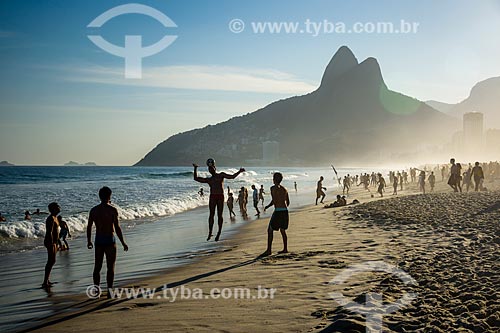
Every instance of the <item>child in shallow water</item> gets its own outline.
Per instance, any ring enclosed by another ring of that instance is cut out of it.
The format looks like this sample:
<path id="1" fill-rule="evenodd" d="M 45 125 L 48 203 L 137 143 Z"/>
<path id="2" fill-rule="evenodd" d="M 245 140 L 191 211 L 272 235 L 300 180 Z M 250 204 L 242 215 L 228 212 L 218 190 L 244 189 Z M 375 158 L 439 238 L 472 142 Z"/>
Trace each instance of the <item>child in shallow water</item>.
<path id="1" fill-rule="evenodd" d="M 66 237 L 71 237 L 71 236 L 68 224 L 62 218 L 59 214 L 58 219 L 60 228 L 59 239 L 59 250 L 69 250 L 69 245 L 66 239 Z"/>

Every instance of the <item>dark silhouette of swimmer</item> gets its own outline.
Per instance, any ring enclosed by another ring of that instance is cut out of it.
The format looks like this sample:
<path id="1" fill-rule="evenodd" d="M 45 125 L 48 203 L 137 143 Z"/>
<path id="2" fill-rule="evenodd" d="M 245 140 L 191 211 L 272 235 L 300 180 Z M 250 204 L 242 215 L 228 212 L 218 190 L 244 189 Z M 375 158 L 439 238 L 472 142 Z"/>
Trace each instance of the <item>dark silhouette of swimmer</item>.
<path id="1" fill-rule="evenodd" d="M 57 216 L 61 210 L 60 206 L 55 202 L 51 202 L 48 206 L 50 213 L 46 220 L 46 231 L 44 239 L 44 246 L 46 247 L 48 256 L 46 265 L 45 270 L 44 279 L 42 285 L 43 288 L 50 288 L 53 284 L 49 279 L 51 271 L 56 261 L 56 255 L 58 246 L 59 234 L 59 228 Z"/>
<path id="2" fill-rule="evenodd" d="M 201 183 L 206 183 L 210 186 L 209 207 L 209 233 L 206 241 L 210 240 L 213 235 L 213 230 L 215 211 L 217 207 L 218 223 L 218 231 L 214 241 L 219 241 L 221 233 L 223 222 L 224 196 L 224 179 L 233 179 L 246 170 L 244 168 L 240 168 L 240 170 L 234 174 L 230 175 L 223 172 L 217 174 L 216 170 L 215 161 L 211 158 L 207 160 L 208 171 L 212 176 L 208 178 L 200 177 L 197 174 L 198 165 L 193 162 L 194 172 L 194 180 Z"/>
<path id="3" fill-rule="evenodd" d="M 318 203 L 318 199 L 321 197 L 320 203 L 323 203 L 323 201 L 326 195 L 323 190 L 327 190 L 325 189 L 327 188 L 323 187 L 322 183 L 324 179 L 323 175 L 322 177 L 321 175 L 320 178 L 317 184 L 316 195 L 317 193 L 316 200 L 316 206 Z"/>

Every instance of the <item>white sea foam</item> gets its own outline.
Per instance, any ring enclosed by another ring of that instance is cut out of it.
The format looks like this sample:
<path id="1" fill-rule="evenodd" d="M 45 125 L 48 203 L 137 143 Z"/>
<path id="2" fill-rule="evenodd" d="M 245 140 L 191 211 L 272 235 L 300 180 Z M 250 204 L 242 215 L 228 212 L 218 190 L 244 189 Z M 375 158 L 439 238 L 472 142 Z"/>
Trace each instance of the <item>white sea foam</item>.
<path id="1" fill-rule="evenodd" d="M 139 205 L 128 207 L 121 207 L 114 205 L 118 210 L 120 218 L 126 223 L 127 220 L 135 220 L 143 218 L 154 217 L 168 216 L 199 207 L 208 204 L 208 197 L 201 198 L 198 196 L 192 196 L 190 197 L 175 197 L 161 200 L 143 205 Z M 37 238 L 44 237 L 46 231 L 45 226 L 45 222 L 31 221 L 16 221 L 12 222 L 5 222 L 0 225 L 0 235 L 4 237 L 17 238 Z M 64 216 L 64 220 L 68 223 L 71 233 L 76 234 L 84 232 L 86 229 L 88 213 L 81 213 L 70 216 Z"/>

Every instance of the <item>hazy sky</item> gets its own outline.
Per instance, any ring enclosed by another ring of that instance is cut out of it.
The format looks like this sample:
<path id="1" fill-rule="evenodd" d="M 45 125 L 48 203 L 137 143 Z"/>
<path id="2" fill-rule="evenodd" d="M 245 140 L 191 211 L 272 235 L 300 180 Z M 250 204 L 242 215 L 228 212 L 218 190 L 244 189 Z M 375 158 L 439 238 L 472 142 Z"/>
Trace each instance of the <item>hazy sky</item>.
<path id="1" fill-rule="evenodd" d="M 318 86 L 325 67 L 336 50 L 343 45 L 349 46 L 360 61 L 370 56 L 378 58 L 386 82 L 390 89 L 424 100 L 432 99 L 454 103 L 466 98 L 471 87 L 478 81 L 500 74 L 500 1 L 415 0 L 411 1 L 216 1 L 137 1 L 160 10 L 176 23 L 177 28 L 167 28 L 153 18 L 144 15 L 130 14 L 111 19 L 100 28 L 87 28 L 88 24 L 101 13 L 127 1 L 35 1 L 1 0 L 0 6 L 0 159 L 19 164 L 61 164 L 71 160 L 81 162 L 94 161 L 102 165 L 127 165 L 135 163 L 157 144 L 173 134 L 251 112 L 275 100 L 312 91 Z M 345 23 L 347 27 L 357 22 L 418 22 L 419 26 L 416 34 L 314 34 L 253 33 L 251 22 L 303 22 L 307 21 Z M 125 35 L 142 35 L 144 45 L 154 44 L 165 35 L 178 35 L 177 40 L 162 52 L 143 59 L 143 79 L 124 79 L 124 59 L 104 52 L 87 38 L 88 34 L 101 35 L 112 44 L 123 45 Z M 245 30 L 237 34 L 229 31 L 228 23 L 235 18 L 245 21 Z"/>

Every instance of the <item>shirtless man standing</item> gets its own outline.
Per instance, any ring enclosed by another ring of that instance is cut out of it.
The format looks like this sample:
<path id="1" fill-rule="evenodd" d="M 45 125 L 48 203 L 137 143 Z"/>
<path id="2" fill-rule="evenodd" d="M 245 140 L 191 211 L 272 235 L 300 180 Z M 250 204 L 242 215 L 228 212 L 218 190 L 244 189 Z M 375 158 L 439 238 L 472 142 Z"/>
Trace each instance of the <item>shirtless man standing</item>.
<path id="1" fill-rule="evenodd" d="M 266 251 L 259 256 L 262 257 L 270 255 L 272 252 L 273 232 L 279 230 L 282 236 L 283 242 L 283 250 L 277 253 L 288 253 L 287 242 L 287 236 L 286 231 L 288 228 L 289 222 L 288 207 L 290 204 L 289 196 L 287 190 L 281 184 L 283 177 L 282 173 L 277 172 L 273 174 L 273 180 L 274 186 L 271 187 L 271 202 L 263 209 L 265 210 L 273 205 L 275 208 L 268 226 L 268 242 Z"/>
<path id="2" fill-rule="evenodd" d="M 47 249 L 48 259 L 45 268 L 45 272 L 44 279 L 42 285 L 43 288 L 50 289 L 53 283 L 49 281 L 50 274 L 53 267 L 56 261 L 57 246 L 57 242 L 59 238 L 59 228 L 57 216 L 61 210 L 60 206 L 55 202 L 51 202 L 48 206 L 50 213 L 46 220 L 46 232 L 44 240 L 44 245 Z"/>
<path id="3" fill-rule="evenodd" d="M 323 190 L 327 190 L 325 189 L 327 188 L 323 187 L 322 183 L 324 179 L 322 175 L 317 183 L 317 187 L 316 191 L 317 195 L 316 200 L 316 205 L 318 204 L 318 200 L 321 196 L 321 200 L 320 203 L 323 203 L 323 201 L 326 195 Z"/>
<path id="4" fill-rule="evenodd" d="M 224 196 L 224 179 L 233 179 L 246 170 L 244 168 L 240 168 L 240 170 L 234 174 L 230 175 L 223 172 L 217 174 L 216 170 L 215 161 L 211 158 L 207 160 L 208 171 L 212 176 L 208 178 L 198 177 L 197 172 L 198 165 L 193 162 L 194 172 L 194 180 L 201 183 L 206 183 L 210 186 L 209 209 L 209 233 L 206 241 L 210 240 L 213 235 L 213 230 L 215 211 L 217 207 L 218 223 L 218 231 L 214 241 L 219 241 L 221 233 L 223 222 Z"/>
<path id="5" fill-rule="evenodd" d="M 453 192 L 458 192 L 458 185 L 460 173 L 460 171 L 457 165 L 456 163 L 455 165 L 455 159 L 451 157 L 450 162 L 451 166 L 450 171 L 450 176 L 448 181 L 448 185 L 455 191 Z"/>
<path id="6" fill-rule="evenodd" d="M 93 274 L 94 285 L 99 287 L 100 281 L 100 272 L 102 267 L 104 256 L 106 256 L 107 272 L 107 289 L 113 288 L 114 274 L 114 270 L 116 259 L 116 247 L 114 233 L 115 231 L 125 251 L 128 251 L 128 247 L 124 240 L 121 228 L 118 219 L 118 212 L 116 208 L 110 205 L 112 192 L 110 188 L 105 186 L 99 190 L 100 204 L 91 209 L 89 216 L 87 228 L 87 246 L 89 250 L 94 247 L 91 240 L 92 226 L 95 222 L 96 231 L 95 242 L 95 264 Z"/>

